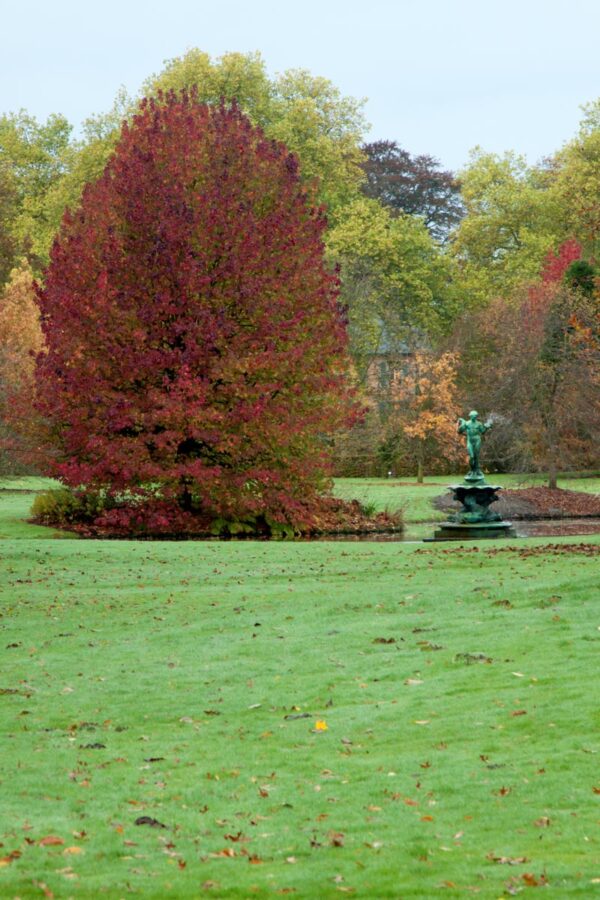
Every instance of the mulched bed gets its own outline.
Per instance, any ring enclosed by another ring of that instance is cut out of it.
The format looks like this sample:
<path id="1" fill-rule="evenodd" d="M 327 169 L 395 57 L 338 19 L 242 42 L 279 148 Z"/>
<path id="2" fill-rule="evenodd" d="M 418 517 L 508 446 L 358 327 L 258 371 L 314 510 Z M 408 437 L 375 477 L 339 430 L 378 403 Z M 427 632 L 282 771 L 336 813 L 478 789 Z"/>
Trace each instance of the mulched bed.
<path id="1" fill-rule="evenodd" d="M 600 495 L 596 494 L 569 490 L 558 488 L 537 487 L 514 490 L 508 489 L 498 492 L 499 499 L 493 506 L 493 510 L 501 515 L 503 519 L 546 519 L 600 517 Z M 452 495 L 448 493 L 435 498 L 433 502 L 436 508 L 445 512 L 460 508 L 460 504 L 453 500 Z"/>
<path id="2" fill-rule="evenodd" d="M 328 534 L 357 534 L 399 532 L 403 530 L 402 518 L 401 514 L 391 514 L 387 512 L 380 512 L 373 515 L 365 515 L 359 502 L 355 500 L 349 501 L 327 496 L 323 501 L 321 510 L 314 526 L 302 531 L 305 536 Z"/>

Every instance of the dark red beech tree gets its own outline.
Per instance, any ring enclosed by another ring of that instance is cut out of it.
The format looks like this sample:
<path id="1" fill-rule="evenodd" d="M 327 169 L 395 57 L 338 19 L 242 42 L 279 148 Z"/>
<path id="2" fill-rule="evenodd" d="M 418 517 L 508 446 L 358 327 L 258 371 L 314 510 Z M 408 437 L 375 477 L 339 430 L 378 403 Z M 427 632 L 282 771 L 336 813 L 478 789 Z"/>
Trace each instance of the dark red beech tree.
<path id="1" fill-rule="evenodd" d="M 142 102 L 138 115 L 123 130 L 120 141 L 101 178 L 86 187 L 79 210 L 65 215 L 39 297 L 47 351 L 37 359 L 37 407 L 52 429 L 54 451 L 51 472 L 69 486 L 106 495 L 117 505 L 98 520 L 106 527 L 147 531 L 194 530 L 213 519 L 264 521 L 302 525 L 310 521 L 327 482 L 326 434 L 345 424 L 353 414 L 346 384 L 346 335 L 336 276 L 325 267 L 322 241 L 325 219 L 300 181 L 297 159 L 281 144 L 269 140 L 235 107 L 203 105 L 186 92 Z"/>

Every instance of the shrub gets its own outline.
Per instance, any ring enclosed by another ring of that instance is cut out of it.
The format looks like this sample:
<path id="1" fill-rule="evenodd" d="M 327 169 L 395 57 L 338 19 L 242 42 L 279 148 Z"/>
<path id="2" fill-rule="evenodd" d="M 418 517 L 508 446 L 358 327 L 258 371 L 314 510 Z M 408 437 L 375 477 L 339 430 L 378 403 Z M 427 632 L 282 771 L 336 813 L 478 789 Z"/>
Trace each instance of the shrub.
<path id="1" fill-rule="evenodd" d="M 78 492 L 63 488 L 48 491 L 37 495 L 33 503 L 31 512 L 34 519 L 42 524 L 67 526 L 76 523 L 93 522 L 110 508 L 113 502 L 109 497 L 101 493 L 79 490 Z"/>

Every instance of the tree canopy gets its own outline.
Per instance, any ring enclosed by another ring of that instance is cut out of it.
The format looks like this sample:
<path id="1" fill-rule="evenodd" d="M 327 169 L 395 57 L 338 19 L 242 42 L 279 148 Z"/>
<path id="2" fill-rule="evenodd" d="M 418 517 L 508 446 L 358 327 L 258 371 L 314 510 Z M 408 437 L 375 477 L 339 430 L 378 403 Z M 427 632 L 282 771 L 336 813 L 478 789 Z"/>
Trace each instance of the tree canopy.
<path id="1" fill-rule="evenodd" d="M 363 191 L 367 197 L 378 200 L 391 209 L 420 217 L 432 235 L 439 240 L 447 239 L 449 233 L 460 221 L 464 212 L 460 196 L 460 184 L 452 172 L 441 169 L 439 162 L 431 155 L 412 156 L 394 141 L 384 140 L 365 144 L 362 149 L 366 157 L 363 167 L 366 175 Z"/>
<path id="2" fill-rule="evenodd" d="M 382 345 L 413 344 L 439 336 L 448 330 L 456 314 L 456 298 L 451 285 L 452 261 L 440 252 L 420 219 L 404 214 L 395 215 L 375 201 L 362 198 L 346 208 L 344 218 L 326 235 L 330 258 L 341 266 L 342 296 L 348 308 L 353 352 L 363 376 L 369 360 Z"/>

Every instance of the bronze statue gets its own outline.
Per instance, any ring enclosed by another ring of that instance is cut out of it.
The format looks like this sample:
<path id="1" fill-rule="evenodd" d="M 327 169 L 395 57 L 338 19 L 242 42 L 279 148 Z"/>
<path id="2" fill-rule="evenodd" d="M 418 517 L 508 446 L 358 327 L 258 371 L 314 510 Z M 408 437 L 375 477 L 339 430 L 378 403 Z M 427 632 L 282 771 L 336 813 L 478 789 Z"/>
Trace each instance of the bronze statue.
<path id="1" fill-rule="evenodd" d="M 482 437 L 492 426 L 492 417 L 485 423 L 479 422 L 478 411 L 472 410 L 467 419 L 458 418 L 458 432 L 465 435 L 470 468 L 462 483 L 449 486 L 454 499 L 462 507 L 449 515 L 448 521 L 441 523 L 435 533 L 434 540 L 457 540 L 505 537 L 514 533 L 510 522 L 503 521 L 500 514 L 493 512 L 489 507 L 499 499 L 497 493 L 502 486 L 489 484 L 486 480 L 480 467 L 480 454 Z"/>
<path id="2" fill-rule="evenodd" d="M 478 481 L 485 478 L 481 470 L 479 461 L 481 445 L 481 436 L 492 427 L 492 422 L 482 423 L 478 420 L 478 412 L 474 410 L 469 413 L 469 419 L 458 418 L 458 432 L 461 434 L 466 434 L 466 443 L 469 459 L 470 471 L 465 477 L 465 481 Z"/>

